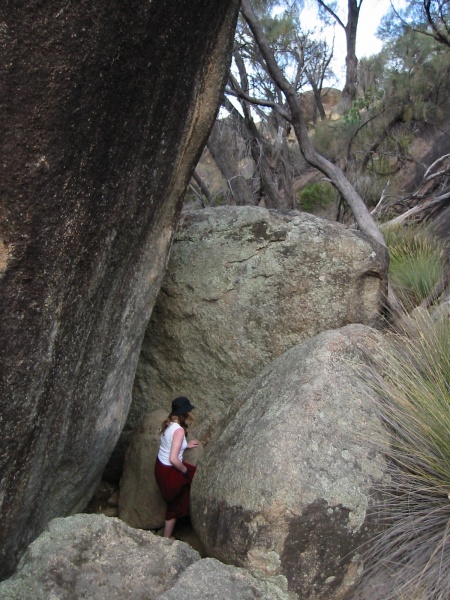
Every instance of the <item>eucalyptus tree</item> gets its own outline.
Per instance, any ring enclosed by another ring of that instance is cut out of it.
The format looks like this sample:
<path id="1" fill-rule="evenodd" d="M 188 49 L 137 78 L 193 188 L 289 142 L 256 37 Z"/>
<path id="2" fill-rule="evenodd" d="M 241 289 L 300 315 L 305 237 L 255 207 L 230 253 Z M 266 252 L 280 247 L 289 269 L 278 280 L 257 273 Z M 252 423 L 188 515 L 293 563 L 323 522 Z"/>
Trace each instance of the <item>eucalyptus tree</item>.
<path id="1" fill-rule="evenodd" d="M 425 35 L 431 37 L 439 43 L 444 45 L 450 48 L 450 4 L 449 0 L 410 0 L 407 4 L 406 8 L 397 10 L 391 0 L 391 13 L 389 17 L 391 21 L 399 23 L 407 28 Z"/>
<path id="2" fill-rule="evenodd" d="M 274 83 L 282 93 L 287 105 L 283 113 L 291 124 L 294 131 L 302 153 L 308 163 L 315 167 L 331 180 L 350 207 L 356 222 L 362 231 L 375 241 L 385 246 L 385 242 L 381 233 L 366 206 L 363 200 L 345 176 L 341 169 L 316 152 L 309 136 L 302 105 L 294 82 L 289 80 L 278 63 L 274 52 L 257 16 L 248 0 L 241 0 L 241 11 L 251 31 L 263 59 Z"/>
<path id="3" fill-rule="evenodd" d="M 348 0 L 346 22 L 342 19 L 338 10 L 338 1 L 328 2 L 321 0 L 316 0 L 319 8 L 319 13 L 323 16 L 330 15 L 334 22 L 342 28 L 345 33 L 346 39 L 346 79 L 342 95 L 342 101 L 344 108 L 349 109 L 356 98 L 358 94 L 358 85 L 357 74 L 358 60 L 356 54 L 356 40 L 360 11 L 363 0 Z"/>

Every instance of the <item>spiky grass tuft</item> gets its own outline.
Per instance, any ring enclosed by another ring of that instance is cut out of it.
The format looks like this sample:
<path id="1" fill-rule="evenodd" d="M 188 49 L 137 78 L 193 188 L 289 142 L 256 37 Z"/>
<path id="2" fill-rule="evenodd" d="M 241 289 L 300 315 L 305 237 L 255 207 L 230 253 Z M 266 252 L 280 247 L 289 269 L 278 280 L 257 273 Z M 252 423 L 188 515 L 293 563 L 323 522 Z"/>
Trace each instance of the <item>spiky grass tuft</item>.
<path id="1" fill-rule="evenodd" d="M 401 226 L 389 227 L 383 232 L 389 252 L 390 260 L 389 275 L 393 288 L 402 304 L 408 307 L 418 306 L 433 290 L 442 277 L 446 266 L 444 246 L 430 231 L 428 227 L 423 225 Z"/>
<path id="2" fill-rule="evenodd" d="M 377 508 L 386 528 L 374 541 L 366 557 L 368 567 L 362 582 L 363 598 L 390 600 L 407 598 L 411 600 L 448 600 L 450 596 L 450 325 L 448 317 L 435 321 L 425 310 L 416 314 L 414 326 L 407 333 L 392 335 L 388 343 L 380 336 L 381 359 L 376 362 L 370 376 L 370 384 L 379 398 L 377 409 L 387 431 L 388 443 L 382 448 L 389 464 L 390 483 L 381 490 L 384 500 Z"/>

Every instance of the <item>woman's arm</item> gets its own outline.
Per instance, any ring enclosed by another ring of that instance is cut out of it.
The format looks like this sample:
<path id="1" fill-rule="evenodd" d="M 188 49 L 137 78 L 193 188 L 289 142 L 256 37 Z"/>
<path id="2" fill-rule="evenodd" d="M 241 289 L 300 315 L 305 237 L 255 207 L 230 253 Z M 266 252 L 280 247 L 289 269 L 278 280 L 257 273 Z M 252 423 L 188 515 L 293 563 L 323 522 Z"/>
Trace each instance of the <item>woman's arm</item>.
<path id="1" fill-rule="evenodd" d="M 180 428 L 175 431 L 173 435 L 171 448 L 169 456 L 169 459 L 172 465 L 184 474 L 188 471 L 187 467 L 179 460 L 178 456 L 181 448 L 185 433 L 184 434 L 184 429 Z"/>

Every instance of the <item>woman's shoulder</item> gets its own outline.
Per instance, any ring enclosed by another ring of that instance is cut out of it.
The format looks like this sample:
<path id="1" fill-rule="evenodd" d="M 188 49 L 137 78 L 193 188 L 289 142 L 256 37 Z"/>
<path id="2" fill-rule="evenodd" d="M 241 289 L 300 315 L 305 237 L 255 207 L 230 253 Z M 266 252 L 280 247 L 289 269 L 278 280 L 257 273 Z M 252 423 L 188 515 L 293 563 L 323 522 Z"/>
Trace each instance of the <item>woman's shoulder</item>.
<path id="1" fill-rule="evenodd" d="M 168 431 L 169 430 L 174 432 L 176 430 L 182 428 L 178 423 L 174 422 L 173 422 L 167 427 L 166 431 Z"/>

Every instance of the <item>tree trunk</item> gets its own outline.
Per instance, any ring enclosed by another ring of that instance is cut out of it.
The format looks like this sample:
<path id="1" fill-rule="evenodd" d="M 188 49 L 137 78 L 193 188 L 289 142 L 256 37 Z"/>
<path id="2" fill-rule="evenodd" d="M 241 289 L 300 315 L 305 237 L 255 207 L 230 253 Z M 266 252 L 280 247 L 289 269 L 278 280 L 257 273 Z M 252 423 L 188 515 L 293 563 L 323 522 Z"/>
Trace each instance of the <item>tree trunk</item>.
<path id="1" fill-rule="evenodd" d="M 342 95 L 342 102 L 344 110 L 349 110 L 353 102 L 357 97 L 358 92 L 357 71 L 358 61 L 356 55 L 356 39 L 359 16 L 361 5 L 363 0 L 348 0 L 347 24 L 345 25 L 331 7 L 326 4 L 323 0 L 317 0 L 320 6 L 330 14 L 338 24 L 344 29 L 346 37 L 346 80 Z"/>
<path id="2" fill-rule="evenodd" d="M 223 124 L 216 120 L 208 139 L 207 146 L 209 151 L 220 171 L 226 181 L 233 200 L 236 205 L 253 205 L 253 193 L 247 181 L 241 174 L 238 167 L 238 160 L 233 151 L 235 144 L 231 137 L 227 131 L 227 125 Z"/>
<path id="3" fill-rule="evenodd" d="M 346 80 L 342 95 L 342 101 L 344 110 L 349 110 L 356 99 L 358 94 L 358 87 L 357 74 L 358 60 L 356 56 L 356 39 L 360 7 L 363 0 L 348 0 L 348 14 L 347 25 L 345 26 L 346 42 Z"/>
<path id="4" fill-rule="evenodd" d="M 315 125 L 317 121 L 317 110 L 319 113 L 319 115 L 322 121 L 326 120 L 326 115 L 322 100 L 321 91 L 317 85 L 313 78 L 308 76 L 308 80 L 312 88 L 315 104 L 314 116 L 313 121 Z"/>
<path id="5" fill-rule="evenodd" d="M 210 205 L 212 201 L 212 197 L 207 186 L 205 184 L 200 176 L 197 172 L 196 169 L 193 174 L 193 179 L 196 183 L 199 188 L 201 193 L 206 199 L 209 205 Z M 202 200 L 202 205 L 204 208 L 204 204 Z"/>

